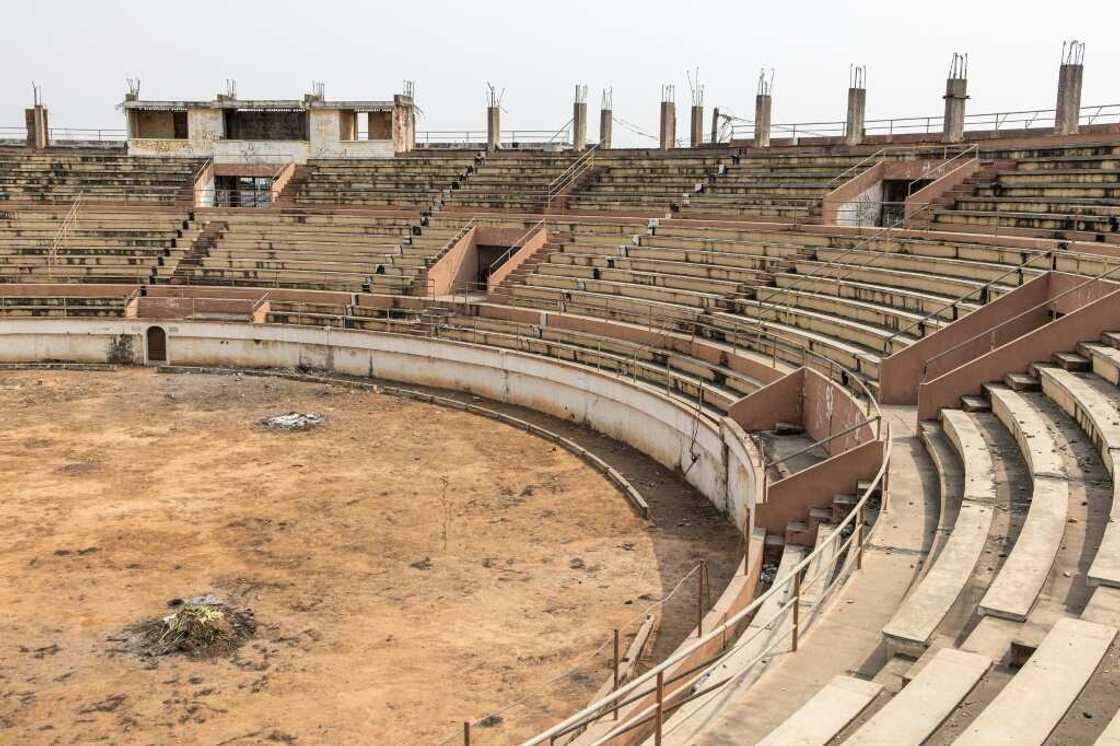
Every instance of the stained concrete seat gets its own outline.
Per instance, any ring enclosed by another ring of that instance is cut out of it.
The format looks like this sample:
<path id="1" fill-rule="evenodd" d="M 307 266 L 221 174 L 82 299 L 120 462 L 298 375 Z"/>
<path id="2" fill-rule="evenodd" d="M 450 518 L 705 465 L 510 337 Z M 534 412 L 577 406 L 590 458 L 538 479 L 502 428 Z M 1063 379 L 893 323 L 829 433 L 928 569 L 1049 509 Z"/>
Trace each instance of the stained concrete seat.
<path id="1" fill-rule="evenodd" d="M 1026 746 L 1044 743 L 1097 669 L 1116 635 L 1116 628 L 1071 618 L 1062 618 L 1057 621 L 1023 667 L 954 742 L 959 746 L 985 746 L 1002 743 Z"/>
<path id="2" fill-rule="evenodd" d="M 849 738 L 844 743 L 850 746 L 918 746 L 926 741 L 969 693 L 991 667 L 991 660 L 986 656 L 945 647 L 938 652 L 914 679 L 879 710 Z"/>
<path id="3" fill-rule="evenodd" d="M 1025 621 L 1047 579 L 1062 542 L 1069 501 L 1069 476 L 1055 442 L 1038 411 L 1030 399 L 1002 385 L 989 385 L 984 388 L 991 401 L 992 411 L 1014 436 L 1030 469 L 1033 487 L 1029 511 L 1012 549 L 978 606 L 980 613 L 998 616 L 1016 621 Z"/>
<path id="4" fill-rule="evenodd" d="M 1072 373 L 1057 367 L 1037 367 L 1043 392 L 1080 425 L 1098 449 L 1105 467 L 1113 479 L 1113 501 L 1109 520 L 1088 574 L 1089 583 L 1120 587 L 1120 492 L 1117 488 L 1118 478 L 1117 460 L 1120 456 L 1120 390 L 1096 375 Z"/>
<path id="5" fill-rule="evenodd" d="M 873 682 L 846 676 L 838 675 L 818 691 L 813 697 L 762 740 L 757 746 L 824 746 L 829 743 L 876 698 L 882 690 L 882 686 Z"/>
<path id="6" fill-rule="evenodd" d="M 935 562 L 883 629 L 882 634 L 890 648 L 916 658 L 924 651 L 935 631 L 961 594 L 982 552 L 992 524 L 995 499 L 995 478 L 991 454 L 973 418 L 960 410 L 944 409 L 941 413 L 942 426 L 964 466 L 964 490 L 956 521 Z"/>

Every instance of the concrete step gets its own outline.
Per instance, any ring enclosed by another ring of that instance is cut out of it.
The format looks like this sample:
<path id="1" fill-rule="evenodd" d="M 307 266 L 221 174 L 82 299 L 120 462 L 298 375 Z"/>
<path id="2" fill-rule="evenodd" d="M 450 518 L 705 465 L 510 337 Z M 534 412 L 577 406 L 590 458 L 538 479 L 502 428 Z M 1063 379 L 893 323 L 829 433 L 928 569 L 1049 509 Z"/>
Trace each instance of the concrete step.
<path id="1" fill-rule="evenodd" d="M 975 413 L 989 411 L 990 405 L 986 398 L 979 396 L 970 396 L 961 396 L 961 408 L 964 412 Z"/>
<path id="2" fill-rule="evenodd" d="M 1067 352 L 1060 352 L 1052 354 L 1052 360 L 1066 371 L 1085 372 L 1090 370 L 1091 366 L 1090 360 L 1079 354 Z"/>
<path id="3" fill-rule="evenodd" d="M 1023 373 L 1010 373 L 1005 376 L 1004 382 L 1008 388 L 1014 391 L 1021 392 L 1028 392 L 1039 391 L 1041 387 L 1039 379 L 1035 376 Z"/>
<path id="4" fill-rule="evenodd" d="M 1057 621 L 1038 648 L 1022 668 L 988 705 L 955 742 L 956 746 L 988 746 L 992 744 L 1043 745 L 1100 664 L 1116 635 L 1116 628 L 1072 618 L 1062 618 Z"/>
<path id="5" fill-rule="evenodd" d="M 878 696 L 883 687 L 879 684 L 847 676 L 836 676 L 780 725 L 759 742 L 757 746 L 787 746 L 794 744 L 801 746 L 824 746 L 828 743 Z"/>
<path id="6" fill-rule="evenodd" d="M 988 657 L 948 648 L 939 651 L 920 673 L 844 743 L 850 746 L 918 746 L 926 741 L 969 693 L 989 669 L 991 662 Z"/>

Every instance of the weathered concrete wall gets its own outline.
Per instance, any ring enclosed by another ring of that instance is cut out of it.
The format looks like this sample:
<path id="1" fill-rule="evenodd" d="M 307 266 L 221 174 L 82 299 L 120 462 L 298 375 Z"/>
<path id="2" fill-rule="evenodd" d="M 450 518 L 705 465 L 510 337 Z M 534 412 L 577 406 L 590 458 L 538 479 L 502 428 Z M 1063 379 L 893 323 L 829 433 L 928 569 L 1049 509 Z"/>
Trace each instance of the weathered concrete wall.
<path id="1" fill-rule="evenodd" d="M 694 410 L 650 387 L 579 365 L 510 351 L 437 339 L 346 330 L 214 322 L 166 322 L 168 363 L 182 365 L 312 369 L 472 392 L 496 400 L 520 405 L 587 425 L 632 446 L 676 471 L 720 509 L 737 520 L 753 502 L 753 494 L 727 495 L 729 438 L 737 433 L 706 417 L 696 418 Z M 144 337 L 149 324 L 137 320 L 73 319 L 0 321 L 0 362 L 62 361 L 144 363 Z M 743 449 L 737 449 L 735 470 L 751 468 Z M 753 485 L 752 477 L 736 471 L 735 483 Z"/>
<path id="2" fill-rule="evenodd" d="M 156 111 L 136 110 L 129 113 L 134 116 L 135 130 L 130 131 L 130 136 L 145 138 L 175 138 L 174 123 L 174 114 L 170 111 Z"/>

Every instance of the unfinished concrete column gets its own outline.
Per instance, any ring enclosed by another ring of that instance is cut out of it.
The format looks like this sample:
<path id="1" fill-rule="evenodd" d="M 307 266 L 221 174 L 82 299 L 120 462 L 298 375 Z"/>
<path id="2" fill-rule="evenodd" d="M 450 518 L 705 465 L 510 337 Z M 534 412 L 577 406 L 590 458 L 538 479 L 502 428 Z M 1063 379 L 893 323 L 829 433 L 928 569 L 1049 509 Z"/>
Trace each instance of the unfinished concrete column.
<path id="1" fill-rule="evenodd" d="M 576 85 L 573 109 L 573 117 L 572 121 L 573 149 L 578 152 L 583 150 L 586 146 L 587 136 L 587 85 Z"/>
<path id="2" fill-rule="evenodd" d="M 958 143 L 964 140 L 964 126 L 966 103 L 968 99 L 967 90 L 967 54 L 954 53 L 951 64 L 950 72 L 946 83 L 944 123 L 942 140 L 947 143 Z"/>
<path id="3" fill-rule="evenodd" d="M 25 119 L 27 135 L 27 147 L 38 150 L 45 149 L 49 146 L 49 130 L 47 109 L 42 104 L 40 87 L 33 83 L 33 107 L 25 110 Z"/>
<path id="4" fill-rule="evenodd" d="M 491 84 L 487 82 L 487 150 L 494 151 L 500 147 L 500 126 L 501 100 L 504 95 L 504 90 L 499 94 Z"/>
<path id="5" fill-rule="evenodd" d="M 772 102 L 772 84 L 774 72 L 772 68 L 768 79 L 764 68 L 760 73 L 756 98 L 754 130 L 754 146 L 759 147 L 770 147 L 770 137 Z"/>
<path id="6" fill-rule="evenodd" d="M 676 136 L 675 91 L 675 86 L 666 83 L 662 88 L 662 93 L 660 109 L 660 149 L 669 150 L 675 148 Z"/>
<path id="7" fill-rule="evenodd" d="M 845 130 L 845 144 L 850 145 L 860 145 L 864 139 L 865 122 L 866 92 L 866 66 L 853 66 L 850 70 L 850 86 L 848 92 L 847 116 Z"/>
<path id="8" fill-rule="evenodd" d="M 713 110 L 711 124 L 711 129 L 710 142 L 714 144 L 719 142 L 719 131 L 720 111 L 718 107 L 714 107 Z"/>
<path id="9" fill-rule="evenodd" d="M 610 149 L 612 145 L 613 123 L 613 89 L 604 89 L 602 93 L 600 120 L 600 126 L 599 149 Z"/>
<path id="10" fill-rule="evenodd" d="M 689 81 L 691 92 L 690 143 L 690 147 L 695 148 L 703 145 L 703 137 L 704 115 L 703 108 L 704 88 L 699 81 L 699 68 L 697 68 L 695 74 L 689 73 Z"/>
<path id="11" fill-rule="evenodd" d="M 1080 108 L 1083 72 L 1083 63 L 1085 44 L 1074 40 L 1063 44 L 1062 58 L 1060 67 L 1055 118 L 1055 134 L 1064 135 L 1077 134 L 1079 130 Z"/>
<path id="12" fill-rule="evenodd" d="M 392 126 L 394 149 L 395 153 L 406 153 L 415 150 L 415 122 L 414 85 L 412 81 L 404 81 L 404 94 L 394 95 L 394 105 L 392 115 Z"/>

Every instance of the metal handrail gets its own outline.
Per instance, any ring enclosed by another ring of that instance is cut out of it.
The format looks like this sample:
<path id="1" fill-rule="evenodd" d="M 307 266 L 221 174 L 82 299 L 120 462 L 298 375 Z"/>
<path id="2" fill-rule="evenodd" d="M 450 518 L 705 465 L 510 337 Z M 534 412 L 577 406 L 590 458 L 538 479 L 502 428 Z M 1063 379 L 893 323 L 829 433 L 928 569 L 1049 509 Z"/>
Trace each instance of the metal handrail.
<path id="1" fill-rule="evenodd" d="M 999 329 L 1041 309 L 1051 306 L 1057 301 L 1094 283 L 1102 281 L 1120 271 L 1120 263 L 1101 275 L 1091 278 L 1013 316 L 937 354 L 924 361 L 922 378 L 924 382 L 930 365 L 937 360 L 985 336 L 993 335 Z"/>
<path id="2" fill-rule="evenodd" d="M 725 640 L 728 634 L 735 635 L 738 624 L 754 614 L 768 600 L 777 593 L 784 592 L 788 583 L 793 582 L 827 549 L 846 540 L 843 534 L 848 525 L 853 527 L 852 540 L 859 533 L 860 539 L 854 542 L 860 551 L 870 539 L 870 533 L 863 530 L 862 522 L 865 508 L 872 495 L 882 486 L 882 493 L 886 496 L 887 473 L 893 448 L 890 424 L 887 425 L 883 459 L 876 474 L 853 509 L 845 516 L 827 538 L 782 578 L 775 579 L 767 591 L 759 595 L 745 607 L 706 633 L 694 639 L 692 644 L 682 648 L 657 665 L 555 725 L 523 742 L 523 746 L 552 742 L 563 734 L 590 724 L 609 714 L 621 705 L 620 700 L 629 696 L 632 702 L 654 693 L 655 689 L 640 690 L 641 685 L 660 680 L 663 687 L 665 673 L 674 666 L 689 659 L 694 653 L 712 642 Z M 715 656 L 703 663 L 708 668 L 727 654 L 722 650 Z M 837 551 L 828 564 L 838 563 L 845 554 Z M 619 726 L 624 727 L 629 720 Z"/>
<path id="3" fill-rule="evenodd" d="M 514 242 L 509 246 L 505 252 L 494 260 L 488 267 L 488 274 L 492 272 L 507 261 L 537 230 L 543 228 L 547 231 L 546 219 L 541 219 L 527 230 Z"/>
<path id="4" fill-rule="evenodd" d="M 1034 253 L 1024 263 L 1013 267 L 978 288 L 972 290 L 943 305 L 903 328 L 896 331 L 887 338 L 884 343 L 884 352 L 889 352 L 891 343 L 894 339 L 927 322 L 949 308 L 954 308 L 974 295 L 979 294 L 977 299 L 983 302 L 983 298 L 987 295 L 991 288 L 1000 283 L 1001 280 L 1014 274 L 1020 274 L 1035 259 L 1040 256 L 1048 258 L 1052 264 L 1058 250 L 1054 249 L 1043 253 Z"/>

